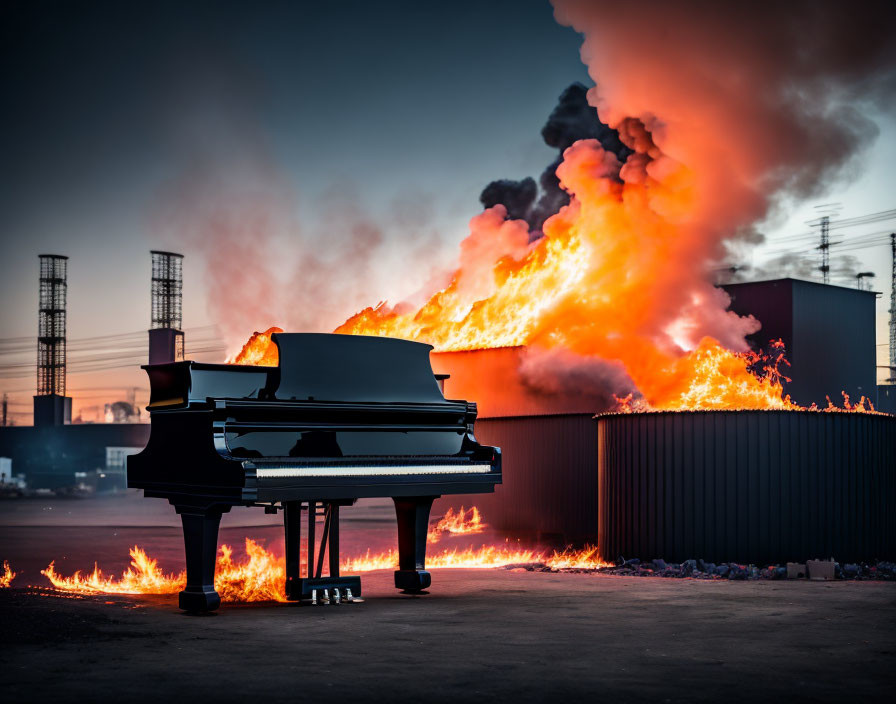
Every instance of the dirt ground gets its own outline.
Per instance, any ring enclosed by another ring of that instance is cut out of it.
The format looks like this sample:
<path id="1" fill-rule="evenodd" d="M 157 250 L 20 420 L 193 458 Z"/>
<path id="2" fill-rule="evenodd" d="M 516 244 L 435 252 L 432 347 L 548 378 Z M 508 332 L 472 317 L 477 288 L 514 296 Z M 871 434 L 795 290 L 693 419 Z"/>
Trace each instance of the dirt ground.
<path id="1" fill-rule="evenodd" d="M 216 615 L 188 616 L 176 610 L 176 597 L 65 597 L 46 590 L 37 571 L 50 555 L 67 556 L 64 572 L 69 573 L 90 554 L 121 562 L 120 549 L 139 537 L 141 544 L 156 545 L 172 568 L 179 568 L 176 530 L 141 526 L 79 526 L 77 514 L 62 522 L 21 519 L 29 511 L 0 509 L 0 556 L 23 568 L 12 589 L 0 590 L 0 689 L 4 701 L 156 702 L 161 700 L 234 702 L 341 699 L 351 701 L 526 701 L 602 699 L 618 701 L 891 701 L 896 669 L 896 584 L 879 582 L 707 581 L 495 570 L 434 570 L 431 594 L 416 598 L 397 594 L 388 571 L 364 574 L 365 604 L 314 607 L 285 604 L 224 605 Z M 353 541 L 388 543 L 395 524 L 375 507 L 358 514 Z M 277 526 L 232 526 L 232 536 L 265 534 L 276 549 Z"/>

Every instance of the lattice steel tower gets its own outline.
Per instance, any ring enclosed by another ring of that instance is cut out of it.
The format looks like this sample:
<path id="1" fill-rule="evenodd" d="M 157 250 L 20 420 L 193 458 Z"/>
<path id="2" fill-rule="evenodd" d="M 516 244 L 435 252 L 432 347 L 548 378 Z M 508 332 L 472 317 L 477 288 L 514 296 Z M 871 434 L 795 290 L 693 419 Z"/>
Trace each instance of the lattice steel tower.
<path id="1" fill-rule="evenodd" d="M 826 285 L 829 281 L 830 263 L 829 265 L 830 249 L 829 233 L 830 229 L 830 217 L 826 215 L 821 218 L 820 225 L 821 242 L 818 248 L 821 252 L 822 262 L 819 268 L 823 275 L 823 281 Z"/>
<path id="2" fill-rule="evenodd" d="M 184 359 L 184 336 L 182 330 L 182 273 L 183 255 L 171 252 L 152 250 L 151 306 L 151 328 L 149 332 L 149 364 L 156 364 L 180 361 Z"/>
<path id="3" fill-rule="evenodd" d="M 56 425 L 70 422 L 71 412 L 71 399 L 65 397 L 66 383 L 66 332 L 67 256 L 46 254 L 39 256 L 40 265 L 38 342 L 37 351 L 37 388 L 34 400 L 34 425 Z"/>
<path id="4" fill-rule="evenodd" d="M 66 375 L 66 306 L 67 284 L 67 257 L 59 255 L 40 255 L 39 329 L 38 336 L 37 395 L 65 395 Z"/>
<path id="5" fill-rule="evenodd" d="M 889 315 L 889 359 L 890 373 L 888 381 L 893 384 L 896 384 L 896 233 L 890 233 L 891 245 L 891 293 Z"/>

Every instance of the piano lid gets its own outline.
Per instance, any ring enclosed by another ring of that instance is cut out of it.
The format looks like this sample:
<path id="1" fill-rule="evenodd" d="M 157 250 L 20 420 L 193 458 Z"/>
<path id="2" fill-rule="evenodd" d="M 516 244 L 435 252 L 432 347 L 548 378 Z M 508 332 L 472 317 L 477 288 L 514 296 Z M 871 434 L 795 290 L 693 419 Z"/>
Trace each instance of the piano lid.
<path id="1" fill-rule="evenodd" d="M 431 367 L 429 356 L 431 345 L 401 339 L 322 333 L 276 333 L 271 336 L 279 351 L 279 384 L 273 393 L 275 398 L 285 400 L 308 400 L 358 402 L 403 402 L 436 403 L 445 402 Z"/>

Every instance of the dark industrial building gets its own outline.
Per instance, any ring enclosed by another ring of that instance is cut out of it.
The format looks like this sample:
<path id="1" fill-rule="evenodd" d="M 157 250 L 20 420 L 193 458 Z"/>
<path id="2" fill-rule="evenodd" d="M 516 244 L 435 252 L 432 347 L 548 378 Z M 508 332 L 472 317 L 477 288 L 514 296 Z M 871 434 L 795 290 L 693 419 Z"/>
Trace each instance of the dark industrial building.
<path id="1" fill-rule="evenodd" d="M 106 466 L 106 452 L 108 447 L 142 448 L 148 440 L 150 429 L 149 424 L 83 424 L 77 425 L 43 426 L 17 426 L 0 428 L 0 456 L 12 458 L 12 472 L 16 474 L 24 473 L 29 489 L 60 489 L 75 485 L 75 473 L 102 472 Z"/>
<path id="2" fill-rule="evenodd" d="M 841 404 L 843 390 L 856 402 L 863 395 L 874 403 L 877 395 L 875 316 L 876 293 L 868 291 L 785 278 L 763 282 L 732 284 L 721 287 L 731 296 L 730 309 L 741 316 L 752 315 L 762 323 L 761 329 L 749 338 L 755 350 L 766 349 L 770 340 L 781 339 L 784 343 L 792 380 L 785 384 L 786 391 L 796 403 L 805 406 L 815 403 L 822 407 L 827 406 L 827 396 L 837 405 Z"/>

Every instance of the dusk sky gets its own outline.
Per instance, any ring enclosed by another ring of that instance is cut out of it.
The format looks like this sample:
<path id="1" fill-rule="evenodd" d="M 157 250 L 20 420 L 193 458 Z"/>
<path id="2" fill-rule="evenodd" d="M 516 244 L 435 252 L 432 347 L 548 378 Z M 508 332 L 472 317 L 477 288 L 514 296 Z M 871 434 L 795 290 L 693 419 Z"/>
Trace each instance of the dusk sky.
<path id="1" fill-rule="evenodd" d="M 183 199 L 210 197 L 251 203 L 265 213 L 246 227 L 245 241 L 262 238 L 273 268 L 301 272 L 302 253 L 317 252 L 336 277 L 340 260 L 358 252 L 376 264 L 352 273 L 343 299 L 320 301 L 293 275 L 297 305 L 312 308 L 307 325 L 330 329 L 362 305 L 412 294 L 438 266 L 450 266 L 470 218 L 480 210 L 479 193 L 491 179 L 536 176 L 554 157 L 539 133 L 563 88 L 576 81 L 592 84 L 579 56 L 581 36 L 556 22 L 547 0 L 458 2 L 227 3 L 7 2 L 0 13 L 3 95 L 0 188 L 0 294 L 4 303 L 0 326 L 0 392 L 9 392 L 16 423 L 30 422 L 36 325 L 38 253 L 69 255 L 68 332 L 72 367 L 67 384 L 79 411 L 123 396 L 125 387 L 139 387 L 138 402 L 145 398 L 145 379 L 136 359 L 117 369 L 78 374 L 78 360 L 98 353 L 79 339 L 143 331 L 149 326 L 150 248 L 173 249 L 185 253 L 184 326 L 198 357 L 220 362 L 239 337 L 210 312 L 208 262 L 216 244 L 178 235 Z M 814 204 L 837 201 L 843 219 L 896 208 L 891 176 L 896 154 L 896 128 L 892 119 L 873 115 L 881 135 L 855 168 L 851 182 L 835 188 L 826 200 L 793 205 L 788 217 L 763 228 L 773 243 L 744 257 L 759 266 L 777 239 L 809 232 Z M 875 271 L 874 288 L 885 293 L 878 305 L 878 343 L 885 343 L 890 261 L 887 246 L 851 251 L 860 269 Z M 843 231 L 836 241 L 896 227 L 896 220 Z M 281 322 L 259 315 L 244 334 Z M 256 283 L 232 283 L 256 297 Z M 811 252 L 808 239 L 786 247 Z M 855 285 L 847 273 L 835 283 Z"/>

